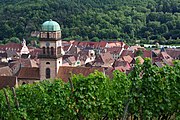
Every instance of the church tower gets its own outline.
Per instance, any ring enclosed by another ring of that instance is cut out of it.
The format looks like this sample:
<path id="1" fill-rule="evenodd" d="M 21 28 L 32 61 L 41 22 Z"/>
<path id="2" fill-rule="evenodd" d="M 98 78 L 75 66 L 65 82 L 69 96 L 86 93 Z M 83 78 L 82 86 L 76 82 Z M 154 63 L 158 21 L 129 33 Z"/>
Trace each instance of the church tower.
<path id="1" fill-rule="evenodd" d="M 41 80 L 48 79 L 52 78 L 52 79 L 56 78 L 58 71 L 59 67 L 62 66 L 62 58 L 63 52 L 62 48 L 61 31 L 60 26 L 57 22 L 50 20 L 45 22 L 42 25 L 42 29 L 40 33 L 40 40 L 39 38 L 40 46 L 41 50 L 42 48 L 42 52 L 39 56 L 40 70 L 40 78 Z"/>

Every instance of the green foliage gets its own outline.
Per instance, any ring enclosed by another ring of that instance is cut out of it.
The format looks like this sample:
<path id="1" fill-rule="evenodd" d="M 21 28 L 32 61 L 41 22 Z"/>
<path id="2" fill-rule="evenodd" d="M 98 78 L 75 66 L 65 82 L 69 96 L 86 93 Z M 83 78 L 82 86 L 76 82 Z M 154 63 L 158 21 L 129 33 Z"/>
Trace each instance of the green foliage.
<path id="1" fill-rule="evenodd" d="M 162 120 L 175 119 L 179 119 L 180 101 L 180 61 L 175 61 L 173 66 L 165 66 L 160 68 L 153 66 L 150 59 L 146 59 L 143 65 L 137 63 L 135 66 L 133 71 L 127 75 L 124 73 L 117 71 L 113 72 L 114 77 L 111 79 L 103 74 L 97 71 L 93 73 L 86 77 L 79 75 L 73 75 L 71 79 L 72 82 L 65 83 L 60 80 L 48 81 L 47 80 L 37 83 L 29 85 L 23 85 L 17 88 L 16 89 L 17 98 L 19 102 L 19 108 L 16 107 L 15 101 L 11 89 L 7 88 L 5 90 L 9 99 L 9 103 L 11 110 L 8 108 L 6 99 L 3 90 L 0 90 L 0 119 L 6 120 L 7 119 L 66 119 L 120 119 L 130 117 L 130 116 L 135 119 L 158 119 Z"/>
<path id="2" fill-rule="evenodd" d="M 180 26 L 180 4 L 178 0 L 125 0 L 73 0 L 47 0 L 42 2 L 42 0 L 13 0 L 0 0 L 0 40 L 4 40 L 6 38 L 10 38 L 15 36 L 22 39 L 23 37 L 27 39 L 32 31 L 37 31 L 41 30 L 41 24 L 48 19 L 52 19 L 57 21 L 61 25 L 63 38 L 69 40 L 70 38 L 78 40 L 89 40 L 98 41 L 94 38 L 105 39 L 115 39 L 120 38 L 125 40 L 128 42 L 135 42 L 128 39 L 151 39 L 152 36 L 158 36 L 163 37 L 167 40 L 171 39 L 169 38 L 175 39 L 180 38 L 179 30 Z"/>

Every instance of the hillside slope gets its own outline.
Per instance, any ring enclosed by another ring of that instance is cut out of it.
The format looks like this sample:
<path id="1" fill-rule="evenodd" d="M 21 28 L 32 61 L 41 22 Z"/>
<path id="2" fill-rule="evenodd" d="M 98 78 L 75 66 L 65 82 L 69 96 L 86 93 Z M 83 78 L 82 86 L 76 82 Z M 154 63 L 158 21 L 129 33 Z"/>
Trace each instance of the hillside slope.
<path id="1" fill-rule="evenodd" d="M 82 40 L 88 40 L 90 39 L 96 41 L 100 38 L 101 39 L 124 39 L 128 41 L 135 39 L 157 39 L 161 41 L 167 39 L 177 39 L 180 35 L 180 0 L 110 0 L 112 1 L 106 0 L 45 0 L 47 1 L 41 0 L 0 0 L 0 39 L 10 38 L 14 36 L 21 39 L 29 36 L 31 31 L 40 30 L 42 23 L 47 20 L 52 19 L 60 23 L 62 30 L 63 34 L 63 38 L 76 38 Z"/>

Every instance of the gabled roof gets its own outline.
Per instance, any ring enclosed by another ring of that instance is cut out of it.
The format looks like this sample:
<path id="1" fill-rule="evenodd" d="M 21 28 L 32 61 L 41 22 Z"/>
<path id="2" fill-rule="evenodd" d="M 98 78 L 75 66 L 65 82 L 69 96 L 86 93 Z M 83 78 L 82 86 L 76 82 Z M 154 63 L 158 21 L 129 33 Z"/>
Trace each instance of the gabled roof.
<path id="1" fill-rule="evenodd" d="M 35 80 L 39 80 L 40 78 L 39 68 L 32 68 L 26 67 L 22 67 L 20 70 L 19 74 L 18 75 L 18 79 L 22 79 Z"/>
<path id="2" fill-rule="evenodd" d="M 16 76 L 17 76 L 19 71 L 20 71 L 21 65 L 19 62 L 11 62 L 10 61 L 9 66 L 12 70 L 13 75 Z"/>
<path id="3" fill-rule="evenodd" d="M 12 57 L 19 56 L 16 51 L 8 50 L 6 50 L 7 56 L 8 57 Z"/>
<path id="4" fill-rule="evenodd" d="M 0 76 L 12 76 L 12 74 L 13 76 L 12 71 L 9 66 L 5 66 L 7 67 L 1 67 L 0 70 Z"/>
<path id="5" fill-rule="evenodd" d="M 174 58 L 179 59 L 180 59 L 180 49 L 166 49 L 167 54 L 169 54 L 172 58 L 176 59 Z"/>
<path id="6" fill-rule="evenodd" d="M 140 56 L 139 56 L 135 57 L 135 61 L 136 60 L 138 59 L 141 65 L 142 64 L 144 63 L 144 59 Z"/>
<path id="7" fill-rule="evenodd" d="M 105 48 L 107 44 L 107 42 L 105 41 L 100 41 L 98 47 L 103 48 Z"/>
<path id="8" fill-rule="evenodd" d="M 131 63 L 133 59 L 130 55 L 126 55 L 128 56 L 123 56 L 122 58 L 123 60 L 129 62 L 127 63 Z"/>
<path id="9" fill-rule="evenodd" d="M 143 58 L 151 58 L 152 56 L 152 51 L 150 50 L 144 50 L 143 53 Z"/>
<path id="10" fill-rule="evenodd" d="M 100 55 L 105 65 L 106 64 L 111 64 L 115 61 L 114 60 L 112 56 L 109 52 L 105 52 L 107 53 L 101 53 Z"/>
<path id="11" fill-rule="evenodd" d="M 78 59 L 74 56 L 67 56 L 66 54 L 66 57 L 63 57 L 63 66 L 68 66 L 74 64 L 77 60 Z"/>
<path id="12" fill-rule="evenodd" d="M 71 55 L 77 55 L 80 50 L 79 48 L 74 45 L 73 45 L 69 46 L 70 47 L 66 50 L 66 54 Z"/>
<path id="13" fill-rule="evenodd" d="M 162 59 L 163 62 L 167 65 L 173 66 L 173 64 L 172 59 Z"/>
<path id="14" fill-rule="evenodd" d="M 124 49 L 128 49 L 129 47 L 130 46 L 126 45 L 125 44 Z"/>
<path id="15" fill-rule="evenodd" d="M 163 62 L 155 62 L 154 64 L 158 67 L 160 67 L 161 69 L 161 67 L 165 66 Z"/>
<path id="16" fill-rule="evenodd" d="M 111 67 L 114 61 L 113 57 L 112 56 L 109 52 L 105 52 L 107 53 L 102 53 L 98 55 L 96 55 L 95 62 L 94 60 L 93 65 L 98 66 L 107 67 Z"/>
<path id="17" fill-rule="evenodd" d="M 7 58 L 7 53 L 5 51 L 4 53 L 0 53 L 0 58 Z"/>
<path id="18" fill-rule="evenodd" d="M 125 61 L 118 60 L 114 62 L 113 66 L 115 69 L 116 70 L 120 70 L 118 71 L 125 72 L 131 70 L 131 67 L 129 63 Z"/>
<path id="19" fill-rule="evenodd" d="M 113 77 L 113 71 L 116 70 L 112 67 L 106 67 L 105 66 L 104 71 L 106 75 L 107 76 L 112 79 Z"/>
<path id="20" fill-rule="evenodd" d="M 133 51 L 129 50 L 123 50 L 120 56 L 121 57 L 129 55 L 129 57 L 130 55 L 133 59 L 134 55 Z"/>
<path id="21" fill-rule="evenodd" d="M 107 52 L 110 52 L 112 54 L 121 54 L 119 53 L 123 50 L 122 49 L 121 47 L 110 47 L 112 48 L 107 48 Z"/>
<path id="22" fill-rule="evenodd" d="M 28 58 L 26 59 L 18 59 L 20 60 L 15 62 L 18 63 L 20 63 L 22 67 L 38 67 L 37 63 L 38 62 L 33 59 Z"/>
<path id="23" fill-rule="evenodd" d="M 3 67 L 9 66 L 8 65 L 8 63 L 4 62 L 0 62 L 0 68 Z"/>
<path id="24" fill-rule="evenodd" d="M 160 57 L 162 57 L 164 59 L 172 59 L 172 57 L 165 52 L 161 52 L 159 56 Z"/>
<path id="25" fill-rule="evenodd" d="M 18 43 L 14 43 L 10 42 L 12 43 L 8 43 L 4 45 L 4 50 L 8 50 L 20 52 L 21 48 L 22 48 L 22 44 Z"/>
<path id="26" fill-rule="evenodd" d="M 32 49 L 31 49 L 29 54 L 31 55 L 31 58 L 37 58 L 39 54 L 41 54 L 43 52 L 42 49 L 36 48 Z"/>
<path id="27" fill-rule="evenodd" d="M 0 89 L 4 88 L 5 87 L 14 87 L 18 84 L 17 79 L 17 77 L 11 76 L 0 76 Z"/>
<path id="28" fill-rule="evenodd" d="M 139 49 L 144 49 L 146 48 L 139 46 L 141 45 L 137 45 L 133 46 L 130 46 L 129 49 L 135 51 L 137 51 Z"/>
<path id="29" fill-rule="evenodd" d="M 103 68 L 101 67 L 91 67 L 93 68 L 89 67 L 73 67 L 65 66 L 61 66 L 60 68 L 59 66 L 59 70 L 58 73 L 57 78 L 61 78 L 64 82 L 68 82 L 68 79 L 74 74 L 81 74 L 85 76 L 87 76 L 91 73 L 92 73 L 96 70 L 101 71 L 99 72 L 103 72 Z"/>
<path id="30" fill-rule="evenodd" d="M 126 61 L 122 60 L 122 58 L 121 58 L 117 60 L 113 63 L 113 67 L 116 68 L 118 67 L 124 70 L 124 71 L 128 70 L 132 69 L 131 68 L 130 64 Z"/>
<path id="31" fill-rule="evenodd" d="M 153 53 L 156 54 L 157 57 L 160 53 L 160 50 L 158 49 L 156 50 L 152 50 Z"/>

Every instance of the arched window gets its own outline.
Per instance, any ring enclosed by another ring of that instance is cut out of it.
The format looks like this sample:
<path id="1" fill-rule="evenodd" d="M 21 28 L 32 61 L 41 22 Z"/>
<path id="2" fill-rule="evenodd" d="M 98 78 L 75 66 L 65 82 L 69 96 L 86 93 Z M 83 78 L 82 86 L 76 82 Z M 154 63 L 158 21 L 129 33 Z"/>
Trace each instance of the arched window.
<path id="1" fill-rule="evenodd" d="M 51 47 L 51 55 L 54 55 L 54 49 L 55 48 Z"/>
<path id="2" fill-rule="evenodd" d="M 47 47 L 47 54 L 50 54 L 49 47 Z"/>
<path id="3" fill-rule="evenodd" d="M 43 54 L 45 54 L 45 47 L 43 47 Z"/>
<path id="4" fill-rule="evenodd" d="M 50 62 L 46 62 L 46 64 L 50 64 Z"/>
<path id="5" fill-rule="evenodd" d="M 50 77 L 50 68 L 46 68 L 46 79 L 49 79 Z"/>
<path id="6" fill-rule="evenodd" d="M 23 82 L 22 85 L 25 85 L 27 83 Z"/>

